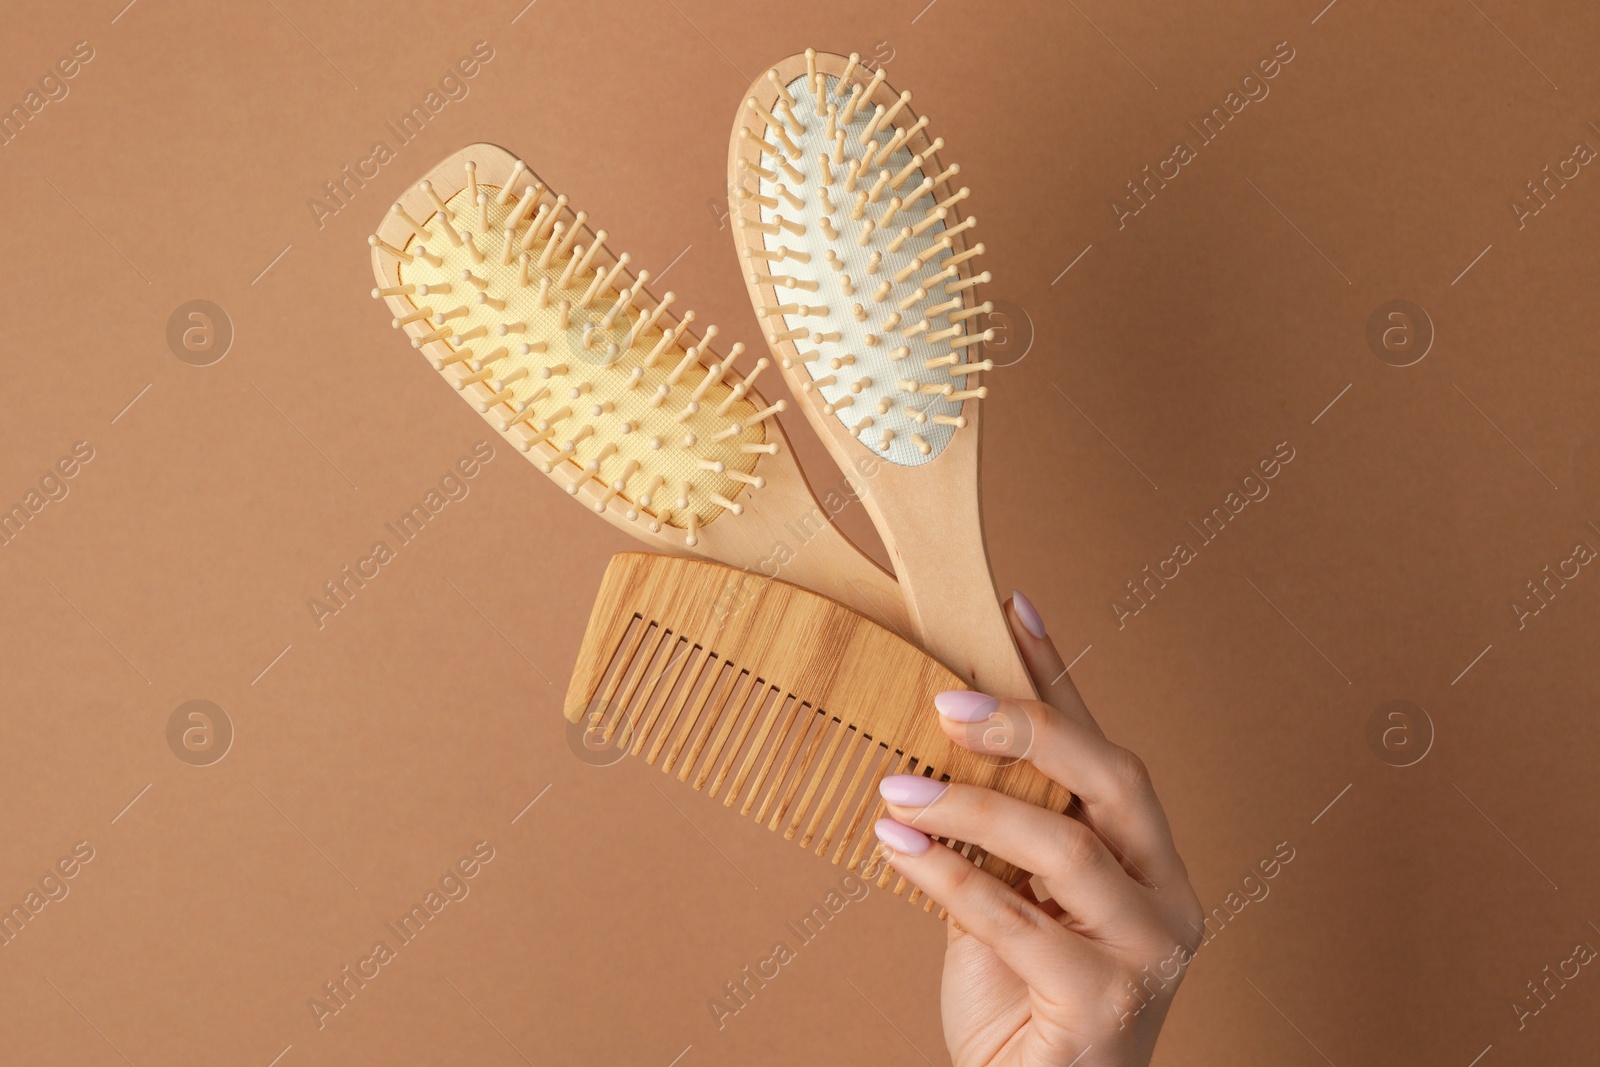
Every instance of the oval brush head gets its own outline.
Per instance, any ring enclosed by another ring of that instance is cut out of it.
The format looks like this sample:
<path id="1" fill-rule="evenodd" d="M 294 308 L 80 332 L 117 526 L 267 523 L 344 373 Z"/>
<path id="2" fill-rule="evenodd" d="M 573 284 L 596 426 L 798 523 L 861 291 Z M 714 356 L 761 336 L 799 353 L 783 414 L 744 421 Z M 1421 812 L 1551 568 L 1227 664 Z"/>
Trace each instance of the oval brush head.
<path id="1" fill-rule="evenodd" d="M 963 407 L 987 395 L 980 376 L 993 365 L 977 355 L 993 332 L 975 330 L 974 322 L 992 306 L 975 304 L 974 287 L 991 276 L 972 272 L 984 246 L 965 243 L 977 219 L 959 215 L 969 189 L 951 187 L 959 167 L 940 168 L 937 156 L 944 140 L 927 136 L 928 120 L 912 114 L 909 91 L 896 95 L 886 88 L 882 69 L 870 74 L 851 59 L 806 51 L 806 69 L 769 70 L 762 98 L 747 99 L 735 134 L 731 197 L 748 277 L 764 327 L 797 392 L 882 457 L 902 467 L 931 462 L 969 421 Z"/>
<path id="2" fill-rule="evenodd" d="M 709 325 L 698 340 L 689 330 L 694 312 L 669 313 L 674 293 L 656 303 L 644 289 L 649 272 L 628 273 L 629 256 L 605 251 L 606 231 L 590 232 L 585 212 L 568 213 L 566 196 L 555 196 L 517 160 L 506 174 L 479 173 L 478 161 L 465 152 L 453 173 L 441 167 L 391 210 L 379 235 L 370 238 L 382 282 L 371 295 L 389 299 L 394 321 L 466 399 L 546 473 L 596 511 L 661 534 L 674 530 L 689 547 L 725 512 L 742 513 L 741 494 L 763 487 L 762 460 L 778 451 L 777 434 L 765 430 L 784 402 L 767 406 L 751 388 L 768 359 L 755 360 L 747 379 L 732 369 L 745 347 L 735 343 L 723 359 L 708 348 L 718 328 Z"/>

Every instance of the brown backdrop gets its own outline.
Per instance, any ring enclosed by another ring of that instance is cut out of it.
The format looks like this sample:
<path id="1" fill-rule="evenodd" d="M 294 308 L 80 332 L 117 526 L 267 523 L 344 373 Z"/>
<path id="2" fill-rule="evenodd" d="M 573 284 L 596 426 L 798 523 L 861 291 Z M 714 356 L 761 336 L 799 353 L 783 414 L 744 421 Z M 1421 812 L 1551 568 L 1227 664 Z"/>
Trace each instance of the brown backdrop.
<path id="1" fill-rule="evenodd" d="M 682 1063 L 944 1062 L 936 995 L 943 930 L 929 917 L 881 896 L 854 903 L 804 948 L 787 928 L 836 885 L 839 873 L 632 760 L 601 768 L 575 757 L 558 701 L 605 560 L 631 545 L 503 446 L 419 537 L 320 629 L 306 604 L 487 436 L 368 300 L 367 232 L 400 189 L 461 144 L 494 140 L 524 157 L 730 337 L 757 338 L 721 211 L 727 129 L 742 90 L 763 65 L 806 46 L 860 52 L 914 92 L 971 183 L 1013 369 L 993 376 L 984 478 L 994 572 L 1035 598 L 1106 731 L 1148 757 L 1204 902 L 1222 910 L 1163 1036 L 1161 1064 L 1547 1064 L 1593 1056 L 1600 979 L 1569 959 L 1600 943 L 1594 773 L 1600 476 L 1595 373 L 1600 15 L 1593 5 L 1466 0 L 1175 4 L 910 2 L 357 4 L 98 2 L 12 8 L 0 39 L 0 102 L 22 106 L 0 146 L 6 309 L 0 505 L 24 507 L 0 550 L 3 579 L 0 906 L 24 908 L 0 948 L 0 1031 L 6 1063 Z M 719 1029 L 706 1004 L 781 939 L 798 957 Z M 321 1024 L 308 1002 L 370 955 L 384 939 L 394 957 Z M 463 860 L 447 906 L 408 944 L 387 930 Z M 396 156 L 337 203 L 323 186 L 368 163 L 379 140 Z M 408 144 L 387 127 L 433 91 L 438 110 Z M 182 337 L 191 300 L 211 300 L 214 335 Z M 438 89 L 478 41 L 493 57 Z M 1272 882 L 1248 878 L 1263 859 L 1293 851 Z M 1277 452 L 1275 478 L 1245 480 Z M 840 521 L 869 540 L 859 508 Z M 820 447 L 802 456 L 829 483 Z"/>

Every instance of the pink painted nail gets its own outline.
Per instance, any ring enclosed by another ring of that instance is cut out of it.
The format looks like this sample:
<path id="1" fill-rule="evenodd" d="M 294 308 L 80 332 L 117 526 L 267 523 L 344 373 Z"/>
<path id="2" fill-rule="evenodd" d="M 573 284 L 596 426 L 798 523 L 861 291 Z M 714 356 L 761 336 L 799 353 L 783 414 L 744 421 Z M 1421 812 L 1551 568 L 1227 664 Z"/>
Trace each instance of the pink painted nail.
<path id="1" fill-rule="evenodd" d="M 909 856 L 918 856 L 926 852 L 931 846 L 931 840 L 920 832 L 894 820 L 885 818 L 877 821 L 875 825 L 875 833 L 879 840 L 895 852 Z"/>
<path id="2" fill-rule="evenodd" d="M 1046 630 L 1043 620 L 1030 600 L 1021 591 L 1013 591 L 1013 605 L 1019 618 L 1030 634 L 1037 639 L 1042 639 L 1046 637 Z"/>
<path id="3" fill-rule="evenodd" d="M 935 802 L 946 790 L 949 784 L 918 775 L 901 774 L 884 777 L 879 784 L 879 791 L 882 798 L 892 804 L 902 806 L 924 808 Z"/>
<path id="4" fill-rule="evenodd" d="M 934 701 L 937 711 L 946 718 L 956 722 L 979 722 L 989 719 L 998 707 L 998 701 L 994 698 L 978 692 L 965 690 L 943 691 L 936 695 Z"/>

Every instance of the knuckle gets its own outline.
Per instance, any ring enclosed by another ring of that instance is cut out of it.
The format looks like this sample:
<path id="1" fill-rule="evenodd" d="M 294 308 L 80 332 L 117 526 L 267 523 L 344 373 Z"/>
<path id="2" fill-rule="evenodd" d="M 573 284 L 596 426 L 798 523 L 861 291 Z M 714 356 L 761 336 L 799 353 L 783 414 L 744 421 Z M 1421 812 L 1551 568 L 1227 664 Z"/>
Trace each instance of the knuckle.
<path id="1" fill-rule="evenodd" d="M 1014 892 L 1002 890 L 991 895 L 994 911 L 992 920 L 999 935 L 1008 939 L 1015 939 L 1029 936 L 1039 930 L 1044 916 L 1043 912 L 1030 904 Z"/>
<path id="2" fill-rule="evenodd" d="M 1150 773 L 1146 764 L 1137 754 L 1127 749 L 1118 747 L 1114 752 L 1111 773 L 1112 784 L 1117 794 L 1124 799 L 1141 799 L 1152 793 L 1152 782 Z"/>
<path id="3" fill-rule="evenodd" d="M 1061 827 L 1054 851 L 1056 871 L 1061 875 L 1075 875 L 1093 867 L 1100 861 L 1103 854 L 1102 847 L 1093 832 L 1083 824 L 1074 819 L 1060 819 Z"/>

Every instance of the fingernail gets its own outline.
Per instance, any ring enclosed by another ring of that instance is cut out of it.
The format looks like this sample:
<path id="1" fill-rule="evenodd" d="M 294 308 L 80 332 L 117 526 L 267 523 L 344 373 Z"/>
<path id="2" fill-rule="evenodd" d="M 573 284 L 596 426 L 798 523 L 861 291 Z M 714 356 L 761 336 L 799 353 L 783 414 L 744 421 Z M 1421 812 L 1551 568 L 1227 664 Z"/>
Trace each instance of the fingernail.
<path id="1" fill-rule="evenodd" d="M 1046 630 L 1043 620 L 1030 600 L 1021 591 L 1013 591 L 1013 606 L 1020 620 L 1031 635 L 1037 639 L 1042 639 L 1046 637 Z"/>
<path id="2" fill-rule="evenodd" d="M 894 820 L 885 818 L 877 821 L 874 828 L 877 838 L 895 852 L 909 856 L 917 856 L 926 852 L 931 845 L 931 840 L 920 832 Z"/>
<path id="3" fill-rule="evenodd" d="M 966 690 L 943 691 L 935 696 L 934 703 L 937 710 L 944 717 L 957 722 L 978 722 L 989 719 L 998 706 L 998 701 L 994 698 L 978 692 Z"/>
<path id="4" fill-rule="evenodd" d="M 888 802 L 896 805 L 922 808 L 934 803 L 946 790 L 949 784 L 917 775 L 902 774 L 888 776 L 880 781 L 879 790 L 881 797 Z"/>

